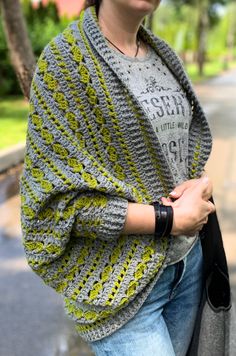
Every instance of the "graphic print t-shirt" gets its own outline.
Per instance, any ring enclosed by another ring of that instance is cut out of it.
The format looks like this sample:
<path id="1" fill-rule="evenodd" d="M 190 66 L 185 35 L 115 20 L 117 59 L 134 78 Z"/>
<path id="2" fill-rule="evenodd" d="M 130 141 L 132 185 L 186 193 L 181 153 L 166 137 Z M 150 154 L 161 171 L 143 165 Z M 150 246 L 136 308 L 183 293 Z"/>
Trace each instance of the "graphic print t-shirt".
<path id="1" fill-rule="evenodd" d="M 154 50 L 149 48 L 148 54 L 143 58 L 131 58 L 114 51 L 116 55 L 124 74 L 128 79 L 128 86 L 142 106 L 148 117 L 160 143 L 173 175 L 176 185 L 188 179 L 187 171 L 188 163 L 188 145 L 189 129 L 192 118 L 191 106 L 182 88 L 173 75 Z M 197 237 L 178 236 L 178 238 L 174 237 L 172 243 L 172 247 L 170 250 L 170 264 L 175 263 L 185 257 L 192 247 Z"/>
<path id="2" fill-rule="evenodd" d="M 128 76 L 129 86 L 136 97 L 143 107 L 147 114 L 154 130 L 161 144 L 162 149 L 170 165 L 176 185 L 187 179 L 188 153 L 188 134 L 191 121 L 191 107 L 182 88 L 163 62 L 157 54 L 150 48 L 146 57 L 142 58 L 132 58 L 118 54 L 120 63 L 126 74 Z"/>

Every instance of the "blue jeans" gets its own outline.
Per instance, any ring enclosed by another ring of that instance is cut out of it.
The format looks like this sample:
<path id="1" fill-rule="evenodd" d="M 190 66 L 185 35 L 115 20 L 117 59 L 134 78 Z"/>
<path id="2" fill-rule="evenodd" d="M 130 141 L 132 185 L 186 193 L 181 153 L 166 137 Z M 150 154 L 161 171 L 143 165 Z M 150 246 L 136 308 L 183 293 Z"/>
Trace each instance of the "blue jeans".
<path id="1" fill-rule="evenodd" d="M 144 303 L 135 316 L 119 329 L 112 334 L 102 339 L 89 343 L 96 356 L 185 356 L 191 339 L 200 300 L 202 287 L 202 252 L 200 240 L 198 241 L 187 256 L 178 263 L 168 266 L 164 271 Z"/>

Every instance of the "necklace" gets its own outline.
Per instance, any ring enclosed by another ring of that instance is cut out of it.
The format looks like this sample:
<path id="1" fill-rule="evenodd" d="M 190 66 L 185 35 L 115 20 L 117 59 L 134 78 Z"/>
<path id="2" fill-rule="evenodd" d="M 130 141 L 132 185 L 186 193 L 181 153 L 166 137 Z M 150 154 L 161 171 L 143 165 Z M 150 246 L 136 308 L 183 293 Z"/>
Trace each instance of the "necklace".
<path id="1" fill-rule="evenodd" d="M 111 41 L 106 37 L 104 38 L 113 46 L 121 53 L 124 55 L 126 54 L 121 50 Z M 136 44 L 137 47 L 136 52 L 134 57 L 137 57 L 139 51 L 140 45 L 140 41 L 141 40 L 137 39 Z"/>

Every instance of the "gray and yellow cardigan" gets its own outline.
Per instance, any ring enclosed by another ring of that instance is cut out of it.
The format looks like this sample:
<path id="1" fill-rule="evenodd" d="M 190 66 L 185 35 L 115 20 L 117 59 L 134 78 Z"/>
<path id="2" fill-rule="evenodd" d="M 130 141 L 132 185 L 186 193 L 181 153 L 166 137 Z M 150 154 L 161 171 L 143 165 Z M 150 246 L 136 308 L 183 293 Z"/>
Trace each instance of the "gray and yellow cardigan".
<path id="1" fill-rule="evenodd" d="M 121 233 L 125 220 L 128 202 L 149 203 L 169 193 L 173 188 L 173 177 L 158 140 L 144 111 L 126 85 L 125 77 L 99 29 L 94 7 L 90 7 L 62 33 L 47 45 L 39 60 L 32 84 L 24 170 L 20 182 L 22 204 L 21 216 L 24 247 L 29 265 L 47 284 L 63 295 L 67 312 L 75 321 L 78 332 L 86 341 L 94 341 L 110 334 L 129 320 L 139 309 L 168 262 L 167 251 L 170 246 L 168 237 L 156 241 L 152 235 L 131 235 L 125 236 Z M 200 175 L 209 156 L 211 148 L 211 134 L 205 117 L 179 59 L 166 43 L 141 27 L 140 35 L 158 54 L 173 73 L 183 88 L 192 106 L 193 118 L 189 134 L 189 178 Z"/>

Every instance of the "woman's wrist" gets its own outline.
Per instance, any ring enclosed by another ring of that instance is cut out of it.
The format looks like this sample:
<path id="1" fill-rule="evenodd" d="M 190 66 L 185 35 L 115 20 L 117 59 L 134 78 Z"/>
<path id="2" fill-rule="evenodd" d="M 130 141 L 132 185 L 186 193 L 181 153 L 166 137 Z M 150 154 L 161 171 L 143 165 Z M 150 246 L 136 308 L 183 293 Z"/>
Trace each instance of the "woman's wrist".
<path id="1" fill-rule="evenodd" d="M 154 234 L 155 230 L 155 213 L 154 208 L 152 205 L 133 203 L 129 203 L 127 212 L 126 219 L 122 233 L 127 234 Z"/>
<path id="2" fill-rule="evenodd" d="M 126 219 L 122 233 L 127 234 L 151 234 L 156 236 L 156 238 L 160 238 L 163 236 L 167 236 L 171 233 L 173 222 L 173 208 L 170 206 L 165 206 L 162 204 L 155 202 L 155 203 L 148 205 L 147 204 L 129 203 L 127 212 Z"/>

